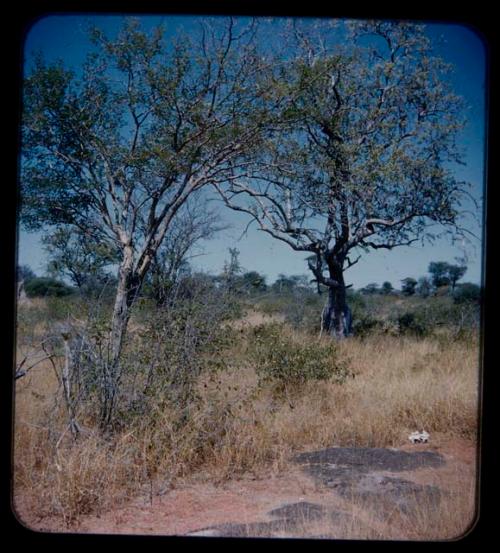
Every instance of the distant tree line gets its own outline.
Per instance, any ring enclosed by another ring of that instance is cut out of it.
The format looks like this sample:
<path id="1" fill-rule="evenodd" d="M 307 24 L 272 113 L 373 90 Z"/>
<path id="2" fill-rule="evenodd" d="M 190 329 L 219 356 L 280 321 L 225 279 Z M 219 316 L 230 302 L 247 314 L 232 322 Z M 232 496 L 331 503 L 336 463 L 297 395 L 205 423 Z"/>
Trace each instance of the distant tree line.
<path id="1" fill-rule="evenodd" d="M 207 284 L 215 288 L 224 288 L 236 297 L 245 297 L 265 293 L 285 294 L 302 290 L 313 291 L 306 275 L 288 275 L 280 273 L 272 284 L 267 284 L 267 277 L 255 270 L 245 270 L 241 265 L 239 259 L 240 252 L 235 248 L 229 248 L 229 256 L 219 274 L 213 275 L 193 271 L 189 261 L 190 248 L 196 240 L 184 234 L 182 239 L 174 244 L 167 244 L 159 254 L 154 269 L 142 288 L 140 296 L 155 300 L 158 306 L 164 304 L 172 293 L 183 295 L 190 293 L 183 288 L 189 288 L 195 280 L 202 280 Z M 105 289 L 112 290 L 116 285 L 116 278 L 104 270 L 103 259 L 97 254 L 89 256 L 89 246 L 82 242 L 69 239 L 65 242 L 60 235 L 56 235 L 48 248 L 49 257 L 46 276 L 37 276 L 28 265 L 18 266 L 18 282 L 22 282 L 23 287 L 28 297 L 62 297 L 74 294 L 89 298 L 102 296 Z M 199 235 L 207 236 L 200 230 Z"/>
<path id="2" fill-rule="evenodd" d="M 184 283 L 191 282 L 193 278 L 202 278 L 217 288 L 225 287 L 236 296 L 250 296 L 263 293 L 285 294 L 298 291 L 308 292 L 312 290 L 306 275 L 287 275 L 280 273 L 272 284 L 268 284 L 266 276 L 255 270 L 244 270 L 239 261 L 239 251 L 235 248 L 229 248 L 229 257 L 219 275 L 194 274 L 188 260 L 188 254 L 192 245 L 197 241 L 196 236 L 205 237 L 212 234 L 212 228 L 204 228 L 190 241 L 188 237 L 184 237 L 182 246 L 171 244 L 160 253 L 153 272 L 145 284 L 141 293 L 142 297 L 155 299 L 159 305 L 166 299 L 170 290 Z M 47 249 L 51 255 L 46 276 L 38 277 L 28 265 L 18 266 L 18 281 L 22 281 L 27 297 L 44 296 L 62 297 L 77 293 L 86 297 L 102 295 L 104 287 L 112 290 L 116 283 L 116 278 L 103 270 L 103 258 L 88 256 L 89 247 L 78 246 L 74 240 L 60 241 L 58 247 L 53 247 L 61 238 L 58 234 L 51 242 L 51 247 Z M 449 292 L 456 302 L 469 301 L 479 301 L 481 293 L 480 286 L 472 283 L 458 283 L 468 268 L 464 265 L 455 265 L 442 261 L 429 263 L 428 276 L 422 276 L 417 279 L 409 276 L 401 280 L 401 291 L 396 290 L 390 281 L 385 281 L 380 285 L 374 282 L 367 285 L 358 291 L 365 295 L 382 295 L 401 294 L 407 297 L 416 295 L 423 298 Z M 74 247 L 70 253 L 64 251 L 63 243 Z M 70 281 L 71 285 L 64 282 L 63 277 Z M 83 262 L 82 257 L 86 257 L 87 265 Z"/>
<path id="3" fill-rule="evenodd" d="M 404 296 L 408 297 L 416 295 L 423 298 L 426 298 L 432 295 L 440 295 L 448 293 L 453 297 L 454 301 L 458 303 L 466 301 L 479 301 L 481 294 L 481 287 L 472 283 L 463 283 L 459 284 L 458 282 L 465 274 L 467 270 L 467 266 L 462 263 L 456 265 L 441 261 L 429 263 L 428 271 L 429 275 L 422 276 L 417 279 L 411 277 L 407 277 L 401 280 L 401 289 L 400 293 Z M 398 293 L 393 287 L 390 282 L 386 281 L 380 286 L 376 283 L 370 283 L 359 291 L 366 295 L 379 294 L 386 295 L 394 293 Z"/>

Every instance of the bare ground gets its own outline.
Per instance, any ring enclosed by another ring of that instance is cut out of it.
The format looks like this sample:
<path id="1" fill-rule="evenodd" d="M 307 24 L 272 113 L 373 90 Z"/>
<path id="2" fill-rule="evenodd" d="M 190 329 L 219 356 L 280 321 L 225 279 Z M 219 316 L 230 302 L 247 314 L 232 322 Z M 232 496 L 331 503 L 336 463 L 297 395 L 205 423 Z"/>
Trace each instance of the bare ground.
<path id="1" fill-rule="evenodd" d="M 40 532 L 70 532 L 103 534 L 179 535 L 233 535 L 285 537 L 361 538 L 379 537 L 386 532 L 387 521 L 380 520 L 369 511 L 324 486 L 295 463 L 290 462 L 285 470 L 277 476 L 263 474 L 256 478 L 251 476 L 218 484 L 206 483 L 202 475 L 176 484 L 174 489 L 156 490 L 152 497 L 147 491 L 124 506 L 96 515 L 81 517 L 77 525 L 65 528 L 59 518 L 35 519 L 26 498 L 21 494 L 15 498 L 15 511 L 25 526 Z M 436 486 L 444 492 L 457 493 L 457 486 L 475 479 L 476 449 L 472 442 L 458 439 L 450 440 L 436 434 L 429 444 L 403 444 L 396 449 L 407 452 L 426 451 L 439 453 L 445 461 L 441 466 L 421 468 L 397 473 L 404 479 L 424 486 Z M 276 518 L 269 512 L 285 506 L 295 508 L 309 506 L 335 514 L 319 521 L 308 519 L 301 525 L 275 524 Z M 248 528 L 245 533 L 240 528 Z"/>

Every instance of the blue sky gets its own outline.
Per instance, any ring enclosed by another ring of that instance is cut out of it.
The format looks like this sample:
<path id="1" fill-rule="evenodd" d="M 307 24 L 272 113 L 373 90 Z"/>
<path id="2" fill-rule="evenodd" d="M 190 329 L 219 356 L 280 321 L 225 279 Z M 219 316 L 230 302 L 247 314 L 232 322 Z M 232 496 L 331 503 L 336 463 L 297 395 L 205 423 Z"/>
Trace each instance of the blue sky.
<path id="1" fill-rule="evenodd" d="M 452 78 L 455 91 L 464 97 L 468 105 L 468 125 L 460 139 L 465 151 L 465 166 L 457 168 L 457 177 L 472 183 L 472 193 L 478 201 L 482 200 L 484 179 L 485 74 L 485 54 L 482 42 L 473 30 L 461 25 L 428 23 L 426 32 L 434 41 L 441 37 L 446 41 L 437 50 L 440 56 L 454 65 L 456 69 Z M 236 247 L 240 252 L 240 263 L 246 269 L 257 270 L 267 276 L 270 283 L 280 274 L 308 274 L 304 254 L 291 250 L 288 246 L 251 227 L 244 236 L 241 236 L 249 220 L 243 215 L 220 208 L 221 217 L 230 227 L 215 239 L 204 243 L 197 253 L 204 253 L 192 260 L 193 267 L 215 273 L 221 270 L 230 247 Z M 480 283 L 481 277 L 481 240 L 473 240 L 471 245 L 451 244 L 449 240 L 442 240 L 431 246 L 415 246 L 386 251 L 374 251 L 369 253 L 346 273 L 347 282 L 358 288 L 372 282 L 390 281 L 397 289 L 400 285 L 400 280 L 406 277 L 417 278 L 426 273 L 430 261 L 442 260 L 454 263 L 457 257 L 467 256 L 469 268 L 463 280 Z M 62 59 L 66 64 L 76 68 L 82 63 L 89 48 L 86 30 L 88 21 L 113 33 L 120 25 L 123 18 L 115 16 L 50 16 L 36 22 L 27 35 L 25 45 L 25 64 L 28 68 L 33 53 L 40 49 L 48 60 Z M 21 231 L 18 250 L 20 264 L 27 264 L 40 275 L 45 271 L 46 259 L 39 241 L 40 235 Z M 169 32 L 181 25 L 188 29 L 192 22 L 190 17 L 165 17 L 141 17 L 147 27 L 163 22 Z M 481 238 L 481 225 L 469 219 L 466 226 Z"/>

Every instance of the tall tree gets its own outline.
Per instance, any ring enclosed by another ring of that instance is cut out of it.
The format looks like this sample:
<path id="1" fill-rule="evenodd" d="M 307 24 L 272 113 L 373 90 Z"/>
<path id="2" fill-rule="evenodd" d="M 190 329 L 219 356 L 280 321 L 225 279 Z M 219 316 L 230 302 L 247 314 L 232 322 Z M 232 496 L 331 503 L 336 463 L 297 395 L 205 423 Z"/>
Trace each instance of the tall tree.
<path id="1" fill-rule="evenodd" d="M 461 160 L 456 138 L 463 125 L 461 100 L 451 91 L 447 74 L 449 67 L 433 54 L 431 44 L 422 26 L 406 22 L 369 21 L 348 23 L 345 28 L 336 30 L 336 39 L 329 41 L 326 30 L 296 25 L 289 28 L 290 52 L 276 67 L 273 89 L 286 94 L 289 101 L 281 112 L 281 129 L 268 139 L 267 146 L 254 161 L 254 171 L 217 188 L 227 205 L 250 215 L 261 230 L 299 251 L 308 253 L 310 269 L 316 281 L 328 289 L 328 299 L 323 312 L 323 327 L 339 339 L 351 333 L 351 318 L 346 295 L 345 271 L 358 261 L 361 253 L 380 248 L 389 250 L 435 236 L 431 224 L 456 232 L 462 232 L 459 226 L 459 207 L 467 186 L 456 179 L 449 166 Z"/>
<path id="2" fill-rule="evenodd" d="M 230 257 L 229 261 L 225 261 L 224 266 L 222 272 L 222 281 L 224 286 L 232 293 L 236 291 L 237 281 L 242 271 L 241 265 L 239 261 L 239 257 L 240 251 L 236 248 L 229 248 Z"/>
<path id="3" fill-rule="evenodd" d="M 137 20 L 128 20 L 114 39 L 95 28 L 91 34 L 95 50 L 77 73 L 65 68 L 62 63 L 47 63 L 39 56 L 25 79 L 23 101 L 21 190 L 23 223 L 29 230 L 62 225 L 80 229 L 118 252 L 118 280 L 110 333 L 110 355 L 102 373 L 104 394 L 101 417 L 103 426 L 109 426 L 121 377 L 120 358 L 132 305 L 175 216 L 191 194 L 208 184 L 216 184 L 232 179 L 243 163 L 242 154 L 257 145 L 269 114 L 269 102 L 264 100 L 267 90 L 262 82 L 265 62 L 256 47 L 256 22 L 242 25 L 232 19 L 210 23 L 202 21 L 197 32 L 179 33 L 166 42 L 160 27 L 151 33 L 143 31 Z"/>
<path id="4" fill-rule="evenodd" d="M 432 277 L 432 282 L 435 287 L 446 286 L 451 286 L 452 291 L 454 291 L 457 281 L 463 277 L 467 269 L 466 265 L 453 265 L 447 262 L 438 261 L 440 262 L 430 262 L 428 270 Z"/>
<path id="5" fill-rule="evenodd" d="M 423 276 L 418 279 L 418 283 L 416 287 L 416 291 L 421 297 L 426 298 L 433 292 L 433 286 L 431 280 L 427 277 Z"/>
<path id="6" fill-rule="evenodd" d="M 450 265 L 446 262 L 439 261 L 437 262 L 431 262 L 429 265 L 428 272 L 430 273 L 433 286 L 437 288 L 439 287 L 446 286 L 450 283 L 448 271 Z"/>
<path id="7" fill-rule="evenodd" d="M 242 286 L 243 290 L 247 293 L 258 292 L 264 292 L 267 288 L 266 279 L 265 275 L 262 275 L 256 271 L 247 271 L 241 276 Z"/>

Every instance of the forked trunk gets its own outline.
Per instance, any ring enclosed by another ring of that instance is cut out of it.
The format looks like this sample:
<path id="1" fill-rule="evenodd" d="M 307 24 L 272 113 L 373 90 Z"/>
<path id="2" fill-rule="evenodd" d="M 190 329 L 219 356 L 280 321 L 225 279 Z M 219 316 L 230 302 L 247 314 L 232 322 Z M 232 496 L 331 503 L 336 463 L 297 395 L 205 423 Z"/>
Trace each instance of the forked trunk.
<path id="1" fill-rule="evenodd" d="M 336 339 L 342 339 L 352 334 L 352 318 L 350 309 L 347 303 L 346 289 L 341 265 L 332 265 L 330 268 L 330 276 L 338 285 L 328 287 L 328 298 L 322 314 L 322 329 Z"/>

